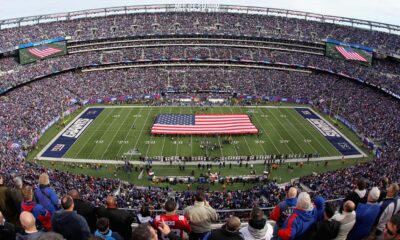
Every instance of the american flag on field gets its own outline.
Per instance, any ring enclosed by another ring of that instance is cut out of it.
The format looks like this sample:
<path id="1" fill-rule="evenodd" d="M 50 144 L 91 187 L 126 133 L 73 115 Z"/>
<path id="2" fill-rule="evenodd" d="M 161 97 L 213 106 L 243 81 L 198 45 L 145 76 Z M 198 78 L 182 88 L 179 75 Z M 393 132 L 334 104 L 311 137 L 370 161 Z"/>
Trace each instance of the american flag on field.
<path id="1" fill-rule="evenodd" d="M 44 45 L 45 46 L 40 46 L 32 48 L 28 50 L 31 54 L 39 58 L 44 58 L 57 53 L 61 52 L 63 50 L 55 48 Z"/>
<path id="2" fill-rule="evenodd" d="M 349 47 L 337 46 L 336 45 L 336 50 L 347 60 L 355 60 L 364 62 L 368 62 L 368 60 L 363 56 Z"/>
<path id="3" fill-rule="evenodd" d="M 187 135 L 191 134 L 198 135 L 225 134 L 254 134 L 258 133 L 258 129 L 253 125 L 248 115 L 246 114 L 159 114 L 156 118 L 151 130 L 152 134 L 182 135 Z"/>

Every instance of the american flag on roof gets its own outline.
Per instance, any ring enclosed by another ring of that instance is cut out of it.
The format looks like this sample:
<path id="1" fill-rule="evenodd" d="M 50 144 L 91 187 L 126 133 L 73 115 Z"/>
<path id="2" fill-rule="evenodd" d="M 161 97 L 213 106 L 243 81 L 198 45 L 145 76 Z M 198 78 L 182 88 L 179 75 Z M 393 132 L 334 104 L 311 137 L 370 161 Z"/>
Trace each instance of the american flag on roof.
<path id="1" fill-rule="evenodd" d="M 196 135 L 234 134 L 258 134 L 258 129 L 253 124 L 247 114 L 159 114 L 156 118 L 151 130 L 152 134 L 182 135 L 187 135 L 191 134 Z"/>
<path id="2" fill-rule="evenodd" d="M 359 53 L 355 51 L 350 47 L 336 46 L 336 50 L 347 60 L 355 60 L 364 62 L 368 62 L 368 60 L 363 56 Z"/>
<path id="3" fill-rule="evenodd" d="M 39 58 L 44 58 L 57 53 L 61 52 L 63 50 L 55 48 L 44 45 L 42 46 L 40 46 L 32 48 L 28 50 L 31 54 Z"/>

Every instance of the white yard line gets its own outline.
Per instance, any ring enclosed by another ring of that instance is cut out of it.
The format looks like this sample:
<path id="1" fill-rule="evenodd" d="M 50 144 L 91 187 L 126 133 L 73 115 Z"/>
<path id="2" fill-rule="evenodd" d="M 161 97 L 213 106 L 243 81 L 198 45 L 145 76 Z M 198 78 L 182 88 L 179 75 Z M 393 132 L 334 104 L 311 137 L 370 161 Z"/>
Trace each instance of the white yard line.
<path id="1" fill-rule="evenodd" d="M 245 137 L 246 136 L 242 136 L 242 138 L 244 138 L 246 144 L 250 152 L 250 155 L 254 155 L 249 144 L 248 143 Z M 234 113 L 232 109 L 233 108 L 229 108 L 232 113 Z M 241 111 L 243 110 L 241 109 L 240 109 Z"/>
<path id="2" fill-rule="evenodd" d="M 132 109 L 130 109 L 129 112 L 124 119 L 121 125 L 121 122 L 120 125 L 117 131 L 113 136 L 111 140 L 107 146 L 106 151 L 104 151 L 101 157 L 102 160 L 104 156 L 107 152 L 108 152 L 109 148 L 113 142 L 115 138 L 118 134 L 118 132 L 129 118 L 130 115 L 132 111 Z M 122 147 L 122 144 L 121 145 Z M 118 157 L 118 154 L 117 155 Z"/>

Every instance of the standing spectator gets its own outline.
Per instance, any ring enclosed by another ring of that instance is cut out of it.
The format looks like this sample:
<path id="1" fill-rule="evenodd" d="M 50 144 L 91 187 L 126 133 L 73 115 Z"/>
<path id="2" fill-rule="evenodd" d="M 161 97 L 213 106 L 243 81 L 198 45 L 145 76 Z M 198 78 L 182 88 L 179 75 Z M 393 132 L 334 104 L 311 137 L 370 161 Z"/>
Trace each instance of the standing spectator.
<path id="1" fill-rule="evenodd" d="M 110 223 L 110 227 L 114 232 L 118 232 L 124 239 L 131 239 L 132 231 L 131 225 L 134 219 L 133 215 L 132 215 L 127 211 L 126 210 L 118 209 L 117 206 L 116 200 L 114 196 L 108 196 L 106 200 L 106 204 L 107 208 L 100 208 L 98 212 L 98 216 L 101 217 L 105 217 L 109 219 Z"/>
<path id="2" fill-rule="evenodd" d="M 53 215 L 58 208 L 59 201 L 58 197 L 52 188 L 50 188 L 50 184 L 49 177 L 47 173 L 42 173 L 39 177 L 39 185 L 35 192 L 35 196 L 37 201 Z"/>
<path id="3" fill-rule="evenodd" d="M 185 216 L 176 214 L 176 208 L 177 206 L 175 200 L 169 198 L 165 204 L 165 206 L 166 214 L 156 216 L 153 223 L 154 228 L 157 229 L 162 220 L 169 226 L 172 231 L 180 237 L 183 238 L 184 234 L 184 232 L 188 233 L 192 230 Z M 167 239 L 165 235 L 160 237 L 165 240 Z"/>
<path id="4" fill-rule="evenodd" d="M 22 192 L 21 191 L 23 186 L 23 182 L 21 178 L 19 177 L 15 177 L 13 180 L 14 187 L 10 189 L 10 197 L 14 207 L 19 214 L 21 211 L 21 203 L 23 200 Z"/>
<path id="5" fill-rule="evenodd" d="M 324 218 L 322 221 L 318 221 L 314 230 L 309 239 L 323 239 L 328 240 L 335 239 L 337 236 L 339 232 L 340 227 L 340 223 L 336 220 L 332 219 L 333 215 L 334 217 L 335 210 L 331 203 L 326 203 L 325 206 L 324 214 Z"/>
<path id="6" fill-rule="evenodd" d="M 33 215 L 29 212 L 23 211 L 20 215 L 20 221 L 23 228 L 25 232 L 25 234 L 17 234 L 16 240 L 35 240 L 37 239 L 45 233 L 37 230 L 36 225 L 35 219 Z"/>
<path id="7" fill-rule="evenodd" d="M 197 191 L 195 198 L 195 202 L 193 206 L 189 206 L 184 209 L 184 215 L 189 221 L 192 230 L 189 235 L 189 240 L 195 240 L 202 239 L 211 229 L 211 223 L 217 220 L 218 216 L 215 210 L 210 206 L 208 202 L 205 198 L 205 195 L 203 191 Z"/>
<path id="8" fill-rule="evenodd" d="M 355 204 L 355 208 L 357 208 L 358 204 L 361 203 L 366 203 L 367 201 L 366 187 L 367 185 L 366 179 L 362 178 L 359 178 L 357 181 L 357 188 L 352 192 L 346 196 L 343 202 L 345 202 L 349 200 L 353 202 Z M 341 210 L 343 210 L 342 208 Z"/>
<path id="9" fill-rule="evenodd" d="M 148 205 L 147 204 L 143 204 L 139 212 L 136 217 L 137 217 L 137 221 L 139 224 L 144 223 L 151 223 L 153 222 L 153 218 L 151 216 L 150 210 Z"/>
<path id="10" fill-rule="evenodd" d="M 340 224 L 340 229 L 338 235 L 335 239 L 336 240 L 346 240 L 348 233 L 350 232 L 354 225 L 356 220 L 355 205 L 350 199 L 343 204 L 343 210 L 342 214 L 338 213 L 333 216 L 333 219 L 338 221 Z"/>
<path id="11" fill-rule="evenodd" d="M 378 202 L 382 202 L 386 197 L 387 193 L 387 189 L 390 183 L 388 177 L 385 176 L 381 178 L 379 182 L 380 194 L 380 196 Z"/>
<path id="12" fill-rule="evenodd" d="M 52 227 L 51 226 L 51 218 L 52 216 L 50 212 L 44 208 L 41 204 L 37 204 L 33 199 L 33 191 L 31 186 L 25 185 L 22 190 L 22 194 L 24 199 L 22 203 L 21 202 L 21 207 L 22 211 L 24 211 L 31 212 L 37 221 L 39 228 L 40 229 L 44 228 L 43 229 L 47 231 L 51 231 Z"/>
<path id="13" fill-rule="evenodd" d="M 268 223 L 263 211 L 258 207 L 254 207 L 251 212 L 250 215 L 250 219 L 248 223 L 248 226 L 240 229 L 240 232 L 245 240 L 270 240 L 273 236 L 273 227 Z"/>
<path id="14" fill-rule="evenodd" d="M 225 223 L 220 229 L 215 229 L 210 232 L 206 234 L 203 240 L 242 240 L 244 239 L 240 233 L 240 227 L 241 223 L 239 218 L 235 216 L 228 218 L 226 225 Z"/>
<path id="15" fill-rule="evenodd" d="M 74 210 L 85 218 L 91 230 L 93 233 L 96 229 L 96 223 L 97 219 L 96 214 L 96 207 L 94 206 L 89 202 L 81 199 L 80 196 L 79 192 L 75 189 L 69 191 L 69 194 L 72 198 L 74 202 Z"/>
<path id="16" fill-rule="evenodd" d="M 113 232 L 109 227 L 109 220 L 106 218 L 99 218 L 97 221 L 97 229 L 95 233 L 95 235 L 107 240 L 123 240 L 123 238 L 117 232 Z"/>
<path id="17" fill-rule="evenodd" d="M 10 223 L 6 222 L 6 220 L 0 211 L 0 239 L 5 240 L 15 240 L 16 234 L 16 229 L 14 225 Z"/>
<path id="18" fill-rule="evenodd" d="M 318 216 L 322 216 L 324 209 L 324 204 L 325 200 L 321 197 L 317 197 L 314 202 L 316 206 L 313 206 L 309 193 L 303 192 L 298 195 L 296 207 L 293 212 L 285 221 L 281 229 L 278 230 L 278 237 L 283 240 L 294 239 L 301 239 L 301 237 L 306 235 L 310 231 L 311 231 L 318 220 Z"/>
<path id="19" fill-rule="evenodd" d="M 90 230 L 86 221 L 82 216 L 73 211 L 74 207 L 74 203 L 72 198 L 68 194 L 62 198 L 61 202 L 62 210 L 57 211 L 54 215 L 52 221 L 53 231 L 62 234 L 66 240 L 72 240 L 83 239 L 81 240 L 87 239 L 90 235 Z"/>
<path id="20" fill-rule="evenodd" d="M 297 189 L 293 187 L 292 187 L 288 190 L 286 199 L 275 206 L 270 216 L 270 219 L 275 221 L 276 225 L 274 229 L 275 235 L 277 230 L 282 227 L 283 224 L 289 215 L 291 215 L 296 205 L 297 201 Z"/>
<path id="21" fill-rule="evenodd" d="M 391 217 L 391 218 L 385 226 L 383 237 L 384 240 L 399 240 L 400 238 L 400 215 L 395 215 Z"/>
<path id="22" fill-rule="evenodd" d="M 380 197 L 380 190 L 376 187 L 374 187 L 369 191 L 368 196 L 367 203 L 360 203 L 356 210 L 356 220 L 355 224 L 353 228 L 350 232 L 347 239 L 350 240 L 355 240 L 362 239 L 368 236 L 371 231 L 374 224 L 376 220 L 380 210 L 380 206 L 378 202 L 377 202 Z"/>
<path id="23" fill-rule="evenodd" d="M 0 176 L 0 210 L 3 214 L 6 220 L 7 219 L 8 220 L 13 219 L 13 218 L 15 214 L 10 206 L 12 206 L 11 203 L 9 195 L 9 191 L 8 187 L 5 186 L 4 178 L 1 174 Z M 17 222 L 15 221 L 11 221 L 15 224 Z"/>
<path id="24" fill-rule="evenodd" d="M 377 220 L 378 222 L 376 228 L 375 235 L 379 239 L 383 238 L 382 237 L 383 231 L 387 222 L 391 219 L 392 216 L 399 212 L 400 208 L 400 199 L 398 198 L 399 188 L 398 184 L 397 183 L 394 183 L 390 184 L 387 190 L 387 195 L 385 199 L 381 202 L 380 209 L 380 213 L 378 216 Z"/>

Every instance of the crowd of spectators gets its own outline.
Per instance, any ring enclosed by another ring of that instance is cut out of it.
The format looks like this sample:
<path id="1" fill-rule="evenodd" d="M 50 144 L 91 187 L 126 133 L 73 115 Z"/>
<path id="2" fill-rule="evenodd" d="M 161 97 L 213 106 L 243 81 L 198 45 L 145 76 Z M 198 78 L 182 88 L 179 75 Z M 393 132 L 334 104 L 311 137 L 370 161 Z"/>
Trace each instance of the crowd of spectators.
<path id="1" fill-rule="evenodd" d="M 88 40 L 100 38 L 110 38 L 149 34 L 203 33 L 221 33 L 239 35 L 251 35 L 318 41 L 329 38 L 355 43 L 364 44 L 368 46 L 394 52 L 398 51 L 399 37 L 395 35 L 377 31 L 371 31 L 353 27 L 286 17 L 227 13 L 172 12 L 170 13 L 142 13 L 91 18 L 80 18 L 75 20 L 44 23 L 38 25 L 1 29 L 0 34 L 0 49 L 10 48 L 25 43 L 54 38 L 70 36 L 74 40 Z"/>

